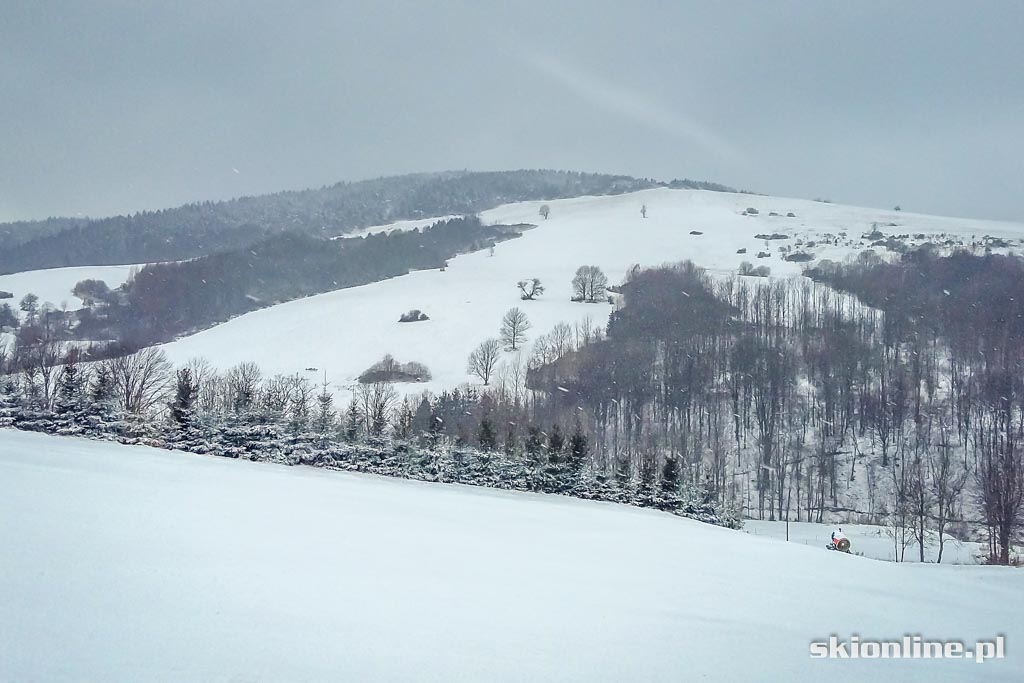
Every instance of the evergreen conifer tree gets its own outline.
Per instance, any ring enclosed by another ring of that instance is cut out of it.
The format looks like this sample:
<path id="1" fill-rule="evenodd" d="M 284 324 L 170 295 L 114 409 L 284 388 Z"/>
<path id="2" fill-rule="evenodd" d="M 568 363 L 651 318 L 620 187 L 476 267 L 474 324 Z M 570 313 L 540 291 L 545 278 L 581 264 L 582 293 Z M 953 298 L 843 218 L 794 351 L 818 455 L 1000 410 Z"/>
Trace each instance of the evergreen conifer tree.
<path id="1" fill-rule="evenodd" d="M 587 436 L 583 431 L 582 426 L 577 420 L 573 433 L 570 437 L 568 446 L 569 452 L 569 465 L 568 472 L 571 480 L 569 484 L 574 484 L 578 482 L 580 478 L 584 464 L 589 453 L 589 444 Z"/>
<path id="2" fill-rule="evenodd" d="M 170 407 L 172 420 L 184 430 L 193 426 L 195 421 L 194 405 L 198 392 L 198 387 L 195 382 L 191 369 L 186 367 L 178 370 L 176 374 L 176 382 L 175 397 Z"/>
<path id="3" fill-rule="evenodd" d="M 560 427 L 556 422 L 548 434 L 548 441 L 547 446 L 548 458 L 550 462 L 559 462 L 561 458 L 561 454 L 565 444 L 565 439 Z"/>
<path id="4" fill-rule="evenodd" d="M 88 391 L 88 395 L 91 411 L 103 417 L 110 416 L 114 411 L 114 404 L 117 390 L 112 373 L 107 364 L 102 362 L 97 365 Z"/>
<path id="5" fill-rule="evenodd" d="M 478 442 L 481 448 L 488 451 L 494 450 L 497 444 L 497 438 L 493 423 L 489 417 L 485 417 L 481 419 L 478 432 Z"/>
<path id="6" fill-rule="evenodd" d="M 661 485 L 662 490 L 665 495 L 674 496 L 678 495 L 679 491 L 680 475 L 680 462 L 678 458 L 667 454 L 662 468 Z"/>
<path id="7" fill-rule="evenodd" d="M 323 441 L 334 430 L 336 415 L 333 405 L 333 396 L 330 391 L 325 375 L 324 381 L 321 387 L 321 392 L 316 396 L 317 406 L 317 411 L 315 423 L 317 431 Z"/>
<path id="8" fill-rule="evenodd" d="M 507 456 L 511 457 L 515 455 L 517 448 L 517 441 L 516 437 L 515 424 L 510 421 L 507 426 L 504 447 L 504 451 Z"/>
<path id="9" fill-rule="evenodd" d="M 62 367 L 58 380 L 55 407 L 57 414 L 66 415 L 76 412 L 82 407 L 83 391 L 83 379 L 81 371 L 74 360 L 69 359 Z"/>
<path id="10" fill-rule="evenodd" d="M 357 400 L 353 397 L 347 408 L 344 423 L 345 437 L 347 441 L 354 442 L 358 440 L 363 424 L 363 416 Z"/>

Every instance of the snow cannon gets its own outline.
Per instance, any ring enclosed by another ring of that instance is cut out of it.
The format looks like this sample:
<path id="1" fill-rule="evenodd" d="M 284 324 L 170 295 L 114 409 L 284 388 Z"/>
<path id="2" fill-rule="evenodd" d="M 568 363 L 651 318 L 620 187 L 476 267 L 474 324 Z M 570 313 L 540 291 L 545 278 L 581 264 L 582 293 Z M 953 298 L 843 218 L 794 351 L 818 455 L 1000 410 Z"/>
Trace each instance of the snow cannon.
<path id="1" fill-rule="evenodd" d="M 849 538 L 842 537 L 831 543 L 826 546 L 827 549 L 841 552 L 850 553 L 851 544 Z"/>

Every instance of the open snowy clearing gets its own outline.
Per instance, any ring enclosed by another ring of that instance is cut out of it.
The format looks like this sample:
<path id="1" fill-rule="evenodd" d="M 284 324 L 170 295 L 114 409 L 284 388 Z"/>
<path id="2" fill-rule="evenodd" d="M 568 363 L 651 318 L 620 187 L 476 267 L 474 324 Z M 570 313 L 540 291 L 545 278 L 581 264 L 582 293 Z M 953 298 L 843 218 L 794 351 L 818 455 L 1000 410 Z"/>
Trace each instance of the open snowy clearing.
<path id="1" fill-rule="evenodd" d="M 0 291 L 7 291 L 14 295 L 12 299 L 6 300 L 15 310 L 22 297 L 29 293 L 36 294 L 39 298 L 39 305 L 48 302 L 59 308 L 65 303 L 71 310 L 82 307 L 82 301 L 71 293 L 77 283 L 86 279 L 102 280 L 112 289 L 120 286 L 128 280 L 133 270 L 141 269 L 143 265 L 118 265 L 116 266 L 84 266 L 28 271 L 14 274 L 0 275 Z"/>
<path id="2" fill-rule="evenodd" d="M 342 239 L 360 237 L 376 234 L 389 234 L 395 232 L 399 232 L 410 231 L 416 229 L 422 229 L 430 226 L 439 221 L 459 217 L 456 215 L 445 215 L 447 216 L 434 217 L 422 219 L 414 219 L 399 221 L 393 223 L 368 227 L 339 235 L 331 239 Z"/>
<path id="3" fill-rule="evenodd" d="M 581 264 L 599 265 L 615 285 L 633 264 L 649 266 L 689 259 L 716 272 L 734 271 L 742 261 L 771 267 L 773 276 L 797 275 L 804 265 L 782 260 L 779 245 L 795 246 L 796 238 L 817 240 L 845 231 L 856 245 L 818 246 L 808 250 L 820 258 L 841 259 L 870 245 L 859 237 L 877 225 L 888 234 L 958 234 L 966 241 L 989 234 L 1015 240 L 1024 237 L 1024 225 L 929 216 L 773 197 L 699 191 L 658 189 L 622 195 L 511 204 L 481 214 L 485 223 L 535 223 L 538 227 L 496 247 L 492 257 L 486 250 L 453 258 L 445 270 L 420 271 L 386 281 L 305 298 L 257 311 L 164 346 L 171 359 L 180 364 L 194 357 L 204 357 L 221 370 L 244 361 L 256 361 L 267 375 L 301 373 L 318 382 L 324 374 L 343 397 L 362 372 L 388 352 L 401 362 L 416 361 L 426 364 L 434 376 L 430 383 L 398 385 L 406 392 L 438 391 L 476 380 L 466 373 L 466 356 L 484 339 L 497 335 L 504 312 L 515 305 L 524 309 L 531 322 L 530 340 L 561 322 L 573 323 L 588 317 L 603 327 L 612 305 L 571 303 L 571 278 Z M 548 291 L 537 301 L 520 301 L 517 280 L 538 276 Z M 416 307 L 432 318 L 424 322 L 398 324 L 399 315 Z M 794 239 L 765 242 L 754 235 L 774 232 L 792 235 Z M 537 213 L 544 202 L 551 206 L 550 218 L 544 221 Z M 416 221 L 391 226 L 400 230 L 430 222 Z M 758 216 L 742 215 L 747 206 L 758 209 Z M 772 252 L 772 258 L 757 259 L 760 250 Z M 645 220 L 639 212 L 645 204 L 649 214 Z"/>
<path id="4" fill-rule="evenodd" d="M 721 680 L 852 681 L 867 680 L 1021 680 L 1024 664 L 1015 645 L 1023 636 L 1024 573 L 1009 568 L 890 564 L 712 527 L 658 512 L 551 496 L 503 492 L 213 458 L 0 429 L 0 680 L 337 680 L 536 681 Z M 905 634 L 972 641 L 1005 634 L 1008 658 L 980 664 L 965 661 L 813 660 L 808 642 L 830 636 L 897 639 Z"/>

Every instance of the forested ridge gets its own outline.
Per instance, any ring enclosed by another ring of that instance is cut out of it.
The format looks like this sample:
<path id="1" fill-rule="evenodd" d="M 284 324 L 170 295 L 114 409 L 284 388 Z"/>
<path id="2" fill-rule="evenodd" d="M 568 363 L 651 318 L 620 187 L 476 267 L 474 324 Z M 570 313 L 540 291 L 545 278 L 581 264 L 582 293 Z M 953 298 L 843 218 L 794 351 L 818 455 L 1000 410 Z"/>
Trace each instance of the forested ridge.
<path id="1" fill-rule="evenodd" d="M 80 265 L 138 264 L 180 260 L 248 246 L 283 232 L 330 238 L 362 228 L 401 220 L 476 213 L 505 203 L 594 195 L 616 194 L 660 186 L 732 191 L 723 185 L 681 179 L 667 184 L 625 176 L 542 170 L 522 170 L 502 172 L 451 172 L 408 175 L 334 184 L 317 189 L 294 191 L 215 202 L 201 202 L 170 209 L 93 220 L 57 219 L 0 225 L 0 274 L 47 268 Z"/>

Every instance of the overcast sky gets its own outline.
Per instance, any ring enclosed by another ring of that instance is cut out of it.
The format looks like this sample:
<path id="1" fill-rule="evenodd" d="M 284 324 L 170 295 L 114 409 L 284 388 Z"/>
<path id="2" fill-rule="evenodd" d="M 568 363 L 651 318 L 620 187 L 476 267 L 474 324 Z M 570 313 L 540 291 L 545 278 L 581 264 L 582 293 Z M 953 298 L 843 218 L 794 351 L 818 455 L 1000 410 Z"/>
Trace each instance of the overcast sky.
<path id="1" fill-rule="evenodd" d="M 81 214 L 97 216 L 414 171 L 543 167 L 712 180 L 754 191 L 943 214 L 1024 221 L 1024 2 L 877 1 L 583 2 L 469 0 L 465 2 L 178 0 L 172 2 L 0 0 L 0 220 Z"/>

